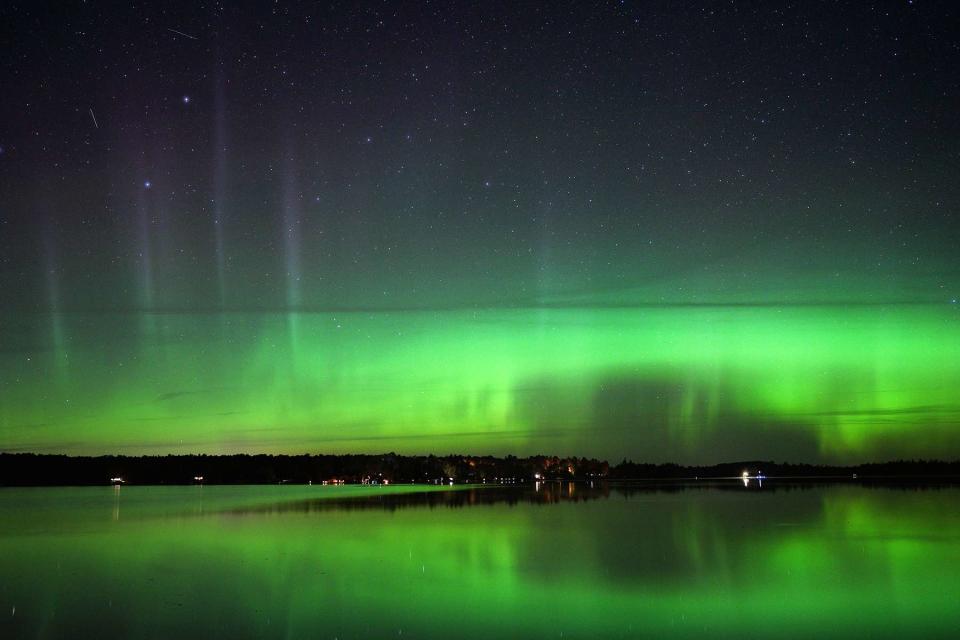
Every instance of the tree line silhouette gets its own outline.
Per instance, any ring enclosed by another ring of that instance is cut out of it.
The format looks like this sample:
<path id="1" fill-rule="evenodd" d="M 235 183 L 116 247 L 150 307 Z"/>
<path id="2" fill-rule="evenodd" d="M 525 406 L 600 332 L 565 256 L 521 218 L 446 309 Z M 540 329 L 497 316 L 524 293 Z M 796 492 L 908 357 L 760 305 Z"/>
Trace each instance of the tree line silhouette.
<path id="1" fill-rule="evenodd" d="M 201 482 L 208 484 L 336 483 L 517 484 L 563 480 L 570 481 L 664 479 L 700 479 L 738 477 L 745 471 L 752 475 L 804 478 L 828 477 L 841 478 L 941 478 L 960 477 L 960 461 L 903 460 L 847 466 L 777 463 L 770 461 L 741 461 L 706 466 L 636 463 L 625 459 L 615 466 L 598 459 L 539 455 L 520 458 L 515 456 L 419 455 L 380 454 L 330 455 L 246 455 L 81 456 L 23 453 L 0 453 L 0 486 L 104 485 L 116 481 L 131 484 L 187 484 Z"/>

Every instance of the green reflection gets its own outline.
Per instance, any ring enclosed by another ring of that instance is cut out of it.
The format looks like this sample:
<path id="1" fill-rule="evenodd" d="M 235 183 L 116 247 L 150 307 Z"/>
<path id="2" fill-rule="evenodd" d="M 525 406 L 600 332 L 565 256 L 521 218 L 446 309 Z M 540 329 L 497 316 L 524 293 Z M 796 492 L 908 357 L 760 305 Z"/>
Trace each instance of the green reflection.
<path id="1" fill-rule="evenodd" d="M 0 605 L 13 615 L 0 617 L 2 637 L 66 636 L 215 637 L 562 637 L 791 637 L 821 635 L 858 637 L 941 636 L 960 624 L 960 580 L 953 569 L 960 560 L 960 516 L 955 509 L 959 489 L 910 491 L 838 486 L 775 492 L 694 488 L 681 491 L 608 492 L 563 486 L 550 502 L 528 502 L 515 490 L 498 488 L 414 496 L 411 487 L 384 489 L 327 487 L 48 489 L 0 491 Z"/>

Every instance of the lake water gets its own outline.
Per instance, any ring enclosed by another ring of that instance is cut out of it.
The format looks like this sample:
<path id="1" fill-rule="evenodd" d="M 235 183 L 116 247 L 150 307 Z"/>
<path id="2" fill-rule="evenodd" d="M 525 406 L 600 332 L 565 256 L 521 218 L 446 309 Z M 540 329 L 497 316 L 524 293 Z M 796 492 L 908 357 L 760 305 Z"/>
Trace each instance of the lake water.
<path id="1" fill-rule="evenodd" d="M 496 487 L 425 491 L 423 487 L 127 487 L 0 490 L 0 638 L 119 637 L 162 638 L 377 638 L 890 637 L 958 637 L 960 626 L 960 488 L 950 487 L 919 490 L 842 485 L 745 487 L 731 484 L 629 488 L 551 485 L 529 490 Z"/>

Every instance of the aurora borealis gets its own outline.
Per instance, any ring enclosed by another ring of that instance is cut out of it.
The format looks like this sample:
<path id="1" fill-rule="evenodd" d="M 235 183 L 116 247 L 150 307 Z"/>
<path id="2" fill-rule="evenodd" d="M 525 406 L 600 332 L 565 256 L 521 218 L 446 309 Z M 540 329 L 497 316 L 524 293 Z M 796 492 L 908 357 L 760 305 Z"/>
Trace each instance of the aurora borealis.
<path id="1" fill-rule="evenodd" d="M 121 452 L 368 451 L 481 450 L 500 454 L 554 448 L 612 457 L 627 451 L 657 461 L 767 456 L 827 461 L 939 455 L 953 451 L 958 413 L 954 393 L 960 378 L 960 335 L 954 310 L 921 306 L 841 309 L 828 307 L 503 310 L 387 313 L 149 314 L 131 327 L 131 316 L 69 316 L 64 323 L 65 343 L 79 345 L 29 356 L 5 392 L 7 442 L 18 449 L 94 453 L 108 449 Z"/>
<path id="2" fill-rule="evenodd" d="M 265 5 L 251 10 L 187 3 L 161 7 L 4 4 L 0 151 L 0 450 L 66 453 L 394 452 L 549 453 L 692 463 L 757 458 L 846 463 L 897 458 L 960 458 L 960 235 L 955 10 L 950 3 L 702 3 L 571 3 Z"/>

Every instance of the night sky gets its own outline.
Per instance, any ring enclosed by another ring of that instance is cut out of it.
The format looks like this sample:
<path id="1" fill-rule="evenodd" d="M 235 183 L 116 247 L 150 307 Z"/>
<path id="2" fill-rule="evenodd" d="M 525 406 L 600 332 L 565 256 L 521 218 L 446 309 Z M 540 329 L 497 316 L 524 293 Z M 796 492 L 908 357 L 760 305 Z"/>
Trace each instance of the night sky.
<path id="1" fill-rule="evenodd" d="M 0 450 L 78 453 L 256 452 L 551 453 L 700 463 L 757 457 L 808 461 L 855 462 L 904 457 L 960 457 L 960 50 L 956 4 L 917 2 L 681 2 L 267 3 L 242 8 L 194 3 L 3 3 L 0 20 Z"/>

